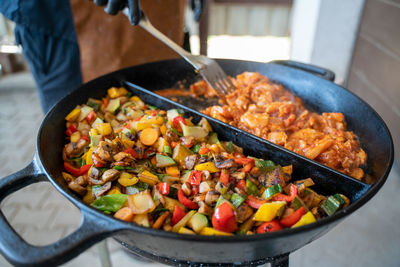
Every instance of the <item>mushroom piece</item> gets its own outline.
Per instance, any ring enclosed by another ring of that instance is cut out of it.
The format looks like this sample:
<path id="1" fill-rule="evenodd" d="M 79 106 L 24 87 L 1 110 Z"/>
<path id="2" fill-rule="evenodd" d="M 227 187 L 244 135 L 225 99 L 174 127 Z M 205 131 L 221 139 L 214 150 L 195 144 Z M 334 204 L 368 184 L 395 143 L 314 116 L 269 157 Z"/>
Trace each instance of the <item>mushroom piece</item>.
<path id="1" fill-rule="evenodd" d="M 205 197 L 205 203 L 211 206 L 213 205 L 213 203 L 217 202 L 218 199 L 220 195 L 220 193 L 218 193 L 218 192 L 214 190 L 209 190 L 211 191 L 208 191 Z"/>
<path id="2" fill-rule="evenodd" d="M 187 182 L 184 183 L 184 185 L 183 183 L 181 188 L 186 196 L 190 196 L 192 191 L 191 190 L 191 185 Z"/>
<path id="3" fill-rule="evenodd" d="M 98 179 L 101 175 L 101 173 L 94 165 L 91 169 L 89 176 L 91 178 Z"/>
<path id="4" fill-rule="evenodd" d="M 201 201 L 199 202 L 198 203 L 199 207 L 198 212 L 207 216 L 211 216 L 212 212 L 210 207 L 202 201 Z"/>
<path id="5" fill-rule="evenodd" d="M 236 211 L 236 218 L 239 223 L 242 223 L 252 216 L 253 214 L 254 213 L 252 208 L 245 203 L 244 203 L 238 207 Z"/>
<path id="6" fill-rule="evenodd" d="M 226 159 L 228 160 L 220 161 L 215 161 L 215 166 L 218 168 L 223 169 L 227 169 L 232 167 L 236 164 L 235 163 L 233 159 Z"/>
<path id="7" fill-rule="evenodd" d="M 96 199 L 100 197 L 109 190 L 111 189 L 111 182 L 108 182 L 106 183 L 98 189 L 97 190 L 93 190 L 92 193 L 93 197 Z"/>
<path id="8" fill-rule="evenodd" d="M 68 186 L 70 189 L 82 196 L 86 194 L 87 190 L 86 188 L 80 185 L 75 181 L 73 181 L 69 183 Z"/>
<path id="9" fill-rule="evenodd" d="M 174 141 L 175 142 L 179 141 L 179 136 L 171 130 L 169 129 L 168 128 L 165 134 L 165 138 L 167 142 L 168 141 L 170 143 Z"/>
<path id="10" fill-rule="evenodd" d="M 97 148 L 95 149 L 93 154 L 96 154 L 101 160 L 111 162 L 113 159 L 112 155 L 114 154 L 114 150 L 115 148 L 113 144 L 105 141 L 100 141 L 100 142 Z"/>
<path id="11" fill-rule="evenodd" d="M 192 155 L 190 155 L 186 157 L 184 161 L 185 163 L 185 168 L 189 170 L 192 170 L 196 164 L 198 157 L 198 155 L 196 154 Z"/>
<path id="12" fill-rule="evenodd" d="M 118 170 L 113 169 L 109 169 L 105 171 L 102 176 L 102 180 L 103 182 L 107 182 L 115 180 L 117 177 L 118 179 L 119 174 L 120 174 Z"/>
<path id="13" fill-rule="evenodd" d="M 129 154 L 125 152 L 121 152 L 117 153 L 117 154 L 113 156 L 114 160 L 118 162 L 119 161 L 124 161 L 131 162 L 133 161 L 133 157 Z"/>

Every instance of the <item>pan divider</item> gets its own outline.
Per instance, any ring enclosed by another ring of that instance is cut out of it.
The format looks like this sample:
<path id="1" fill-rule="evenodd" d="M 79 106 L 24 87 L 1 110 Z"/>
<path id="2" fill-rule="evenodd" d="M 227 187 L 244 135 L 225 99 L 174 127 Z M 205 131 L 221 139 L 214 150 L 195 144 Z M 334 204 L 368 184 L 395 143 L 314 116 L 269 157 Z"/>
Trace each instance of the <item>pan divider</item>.
<path id="1" fill-rule="evenodd" d="M 310 177 L 316 182 L 316 186 L 325 194 L 337 192 L 341 193 L 349 197 L 352 203 L 360 199 L 372 186 L 323 165 L 261 138 L 248 133 L 204 114 L 198 111 L 159 95 L 127 80 L 124 80 L 120 82 L 146 103 L 150 104 L 163 109 L 171 109 L 176 108 L 184 110 L 189 117 L 192 117 L 194 122 L 198 122 L 201 117 L 207 118 L 213 128 L 223 140 L 230 141 L 244 148 L 245 153 L 253 156 L 265 159 L 269 159 L 281 165 L 288 165 L 293 164 L 293 180 L 298 180 Z"/>

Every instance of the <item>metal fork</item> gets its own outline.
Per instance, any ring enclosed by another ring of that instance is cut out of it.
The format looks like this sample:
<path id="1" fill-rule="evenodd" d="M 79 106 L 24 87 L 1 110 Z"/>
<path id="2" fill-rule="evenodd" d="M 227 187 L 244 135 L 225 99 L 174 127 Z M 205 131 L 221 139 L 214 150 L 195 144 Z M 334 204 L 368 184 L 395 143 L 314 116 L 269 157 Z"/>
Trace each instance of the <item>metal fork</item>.
<path id="1" fill-rule="evenodd" d="M 222 98 L 225 102 L 225 96 L 230 93 L 234 91 L 234 86 L 229 78 L 216 61 L 212 59 L 202 55 L 197 56 L 190 53 L 185 50 L 178 45 L 154 27 L 151 23 L 147 18 L 143 12 L 142 12 L 140 20 L 138 24 L 140 26 L 169 47 L 181 56 L 195 68 L 209 85 L 214 89 L 221 99 Z M 128 16 L 128 10 L 126 7 L 123 11 L 124 14 Z"/>

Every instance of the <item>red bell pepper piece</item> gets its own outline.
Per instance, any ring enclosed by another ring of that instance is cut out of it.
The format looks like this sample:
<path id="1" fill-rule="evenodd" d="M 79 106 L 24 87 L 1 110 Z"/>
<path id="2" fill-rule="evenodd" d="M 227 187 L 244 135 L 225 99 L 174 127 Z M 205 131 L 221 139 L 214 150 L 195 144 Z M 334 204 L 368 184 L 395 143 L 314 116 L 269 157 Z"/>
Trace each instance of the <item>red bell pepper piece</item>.
<path id="1" fill-rule="evenodd" d="M 266 200 L 263 200 L 255 197 L 251 195 L 249 195 L 247 200 L 245 202 L 251 207 L 255 209 L 259 209 L 261 205 L 267 202 Z"/>
<path id="2" fill-rule="evenodd" d="M 273 201 L 282 201 L 291 202 L 294 198 L 294 197 L 298 195 L 298 192 L 297 187 L 293 184 L 292 183 L 290 187 L 290 191 L 289 195 L 279 194 L 273 197 Z"/>
<path id="3" fill-rule="evenodd" d="M 81 139 L 83 139 L 88 142 L 90 141 L 88 137 L 84 135 L 83 136 L 82 134 Z"/>
<path id="4" fill-rule="evenodd" d="M 174 148 L 180 143 L 173 141 L 171 143 L 171 147 Z"/>
<path id="5" fill-rule="evenodd" d="M 229 171 L 225 169 L 223 169 L 221 170 L 220 179 L 219 179 L 221 183 L 222 183 L 226 186 L 228 186 L 229 180 Z"/>
<path id="6" fill-rule="evenodd" d="M 245 179 L 241 179 L 236 185 L 236 187 L 237 187 L 242 190 L 245 191 L 246 191 L 246 183 Z"/>
<path id="7" fill-rule="evenodd" d="M 73 124 L 70 124 L 70 125 L 67 129 L 65 133 L 69 136 L 71 136 L 75 131 L 76 133 L 77 129 Z"/>
<path id="8" fill-rule="evenodd" d="M 283 228 L 278 221 L 279 220 L 272 220 L 274 221 L 266 222 L 264 223 L 259 226 L 256 231 L 258 233 L 274 232 L 275 231 L 282 230 Z"/>
<path id="9" fill-rule="evenodd" d="M 209 152 L 211 150 L 209 148 L 203 147 L 201 149 L 200 147 L 199 154 L 202 155 L 203 155 Z"/>
<path id="10" fill-rule="evenodd" d="M 233 210 L 230 205 L 226 202 L 225 202 L 216 208 L 212 218 L 212 224 L 214 229 L 219 230 L 225 232 L 231 233 L 237 230 L 238 226 L 237 225 L 236 218 Z"/>
<path id="11" fill-rule="evenodd" d="M 138 159 L 139 157 L 138 153 L 133 149 L 132 148 L 128 148 L 122 151 L 129 154 L 133 157 L 133 158 Z"/>
<path id="12" fill-rule="evenodd" d="M 66 170 L 74 176 L 78 177 L 79 176 L 83 175 L 87 173 L 91 166 L 90 164 L 85 165 L 79 168 L 79 169 L 75 167 L 69 163 L 65 161 L 64 162 L 64 166 L 65 170 Z"/>
<path id="13" fill-rule="evenodd" d="M 180 221 L 186 214 L 184 210 L 182 210 L 177 204 L 174 209 L 174 210 L 172 218 L 172 225 L 174 225 Z"/>
<path id="14" fill-rule="evenodd" d="M 179 123 L 184 123 L 182 124 L 186 125 L 185 119 L 181 116 L 178 116 L 174 118 L 173 120 L 173 124 L 177 129 L 179 126 L 179 129 L 181 124 Z"/>
<path id="15" fill-rule="evenodd" d="M 199 206 L 194 202 L 186 197 L 182 189 L 179 189 L 178 194 L 178 198 L 179 202 L 185 206 L 186 207 L 190 209 L 198 209 Z"/>
<path id="16" fill-rule="evenodd" d="M 200 184 L 202 180 L 202 173 L 201 171 L 193 170 L 190 175 L 189 178 L 189 182 L 192 186 L 196 186 L 200 185 Z"/>
<path id="17" fill-rule="evenodd" d="M 170 193 L 170 185 L 166 182 L 161 182 L 163 183 L 159 183 L 157 184 L 159 191 L 162 193 L 160 194 L 167 195 Z"/>
<path id="18" fill-rule="evenodd" d="M 255 165 L 253 161 L 253 163 L 244 164 L 246 165 L 242 168 L 242 171 L 246 173 L 251 171 L 251 170 L 254 166 Z"/>
<path id="19" fill-rule="evenodd" d="M 234 158 L 234 160 L 236 163 L 245 165 L 251 163 L 253 163 L 254 165 L 255 160 L 251 158 L 248 158 L 244 157 L 242 158 Z"/>
<path id="20" fill-rule="evenodd" d="M 106 98 L 102 98 L 104 106 L 105 107 L 107 107 L 109 103 L 109 100 Z"/>
<path id="21" fill-rule="evenodd" d="M 156 116 L 157 115 L 157 111 L 156 110 L 152 110 L 151 112 L 151 116 Z"/>
<path id="22" fill-rule="evenodd" d="M 290 227 L 299 221 L 302 216 L 306 213 L 305 207 L 301 207 L 298 209 L 290 215 L 281 219 L 279 223 L 287 227 Z"/>
<path id="23" fill-rule="evenodd" d="M 96 114 L 93 110 L 86 116 L 86 118 L 89 122 L 93 120 L 95 118 Z"/>

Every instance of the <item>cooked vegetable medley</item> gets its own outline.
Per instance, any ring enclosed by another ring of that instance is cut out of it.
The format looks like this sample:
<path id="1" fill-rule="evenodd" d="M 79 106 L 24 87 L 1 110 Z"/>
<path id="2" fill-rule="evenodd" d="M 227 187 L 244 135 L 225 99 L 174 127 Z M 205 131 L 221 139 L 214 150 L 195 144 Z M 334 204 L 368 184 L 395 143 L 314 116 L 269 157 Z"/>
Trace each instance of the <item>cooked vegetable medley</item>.
<path id="1" fill-rule="evenodd" d="M 335 169 L 360 180 L 365 177 L 362 167 L 366 165 L 367 155 L 358 142 L 358 138 L 355 133 L 347 129 L 344 115 L 340 113 L 327 113 L 317 114 L 306 109 L 300 98 L 296 96 L 279 84 L 274 83 L 265 76 L 252 72 L 245 72 L 231 79 L 237 90 L 226 96 L 227 104 L 222 106 L 212 106 L 203 111 L 205 114 L 260 137 Z M 209 97 L 216 94 L 205 81 L 199 81 L 190 87 L 192 93 L 197 96 L 202 95 Z"/>
<path id="2" fill-rule="evenodd" d="M 70 189 L 82 196 L 84 202 L 119 219 L 147 227 L 186 234 L 215 235 L 249 234 L 271 232 L 285 228 L 302 226 L 314 222 L 319 218 L 333 214 L 350 203 L 346 196 L 339 194 L 324 196 L 311 189 L 315 182 L 310 178 L 291 182 L 292 166 L 280 166 L 272 161 L 250 157 L 243 154 L 243 149 L 228 141 L 221 141 L 204 117 L 196 126 L 181 110 L 174 109 L 166 111 L 145 104 L 138 96 L 133 96 L 124 88 L 113 88 L 108 89 L 108 95 L 101 100 L 89 99 L 87 103 L 76 107 L 66 117 L 66 133 L 68 142 L 63 149 L 64 170 L 62 174 Z"/>

